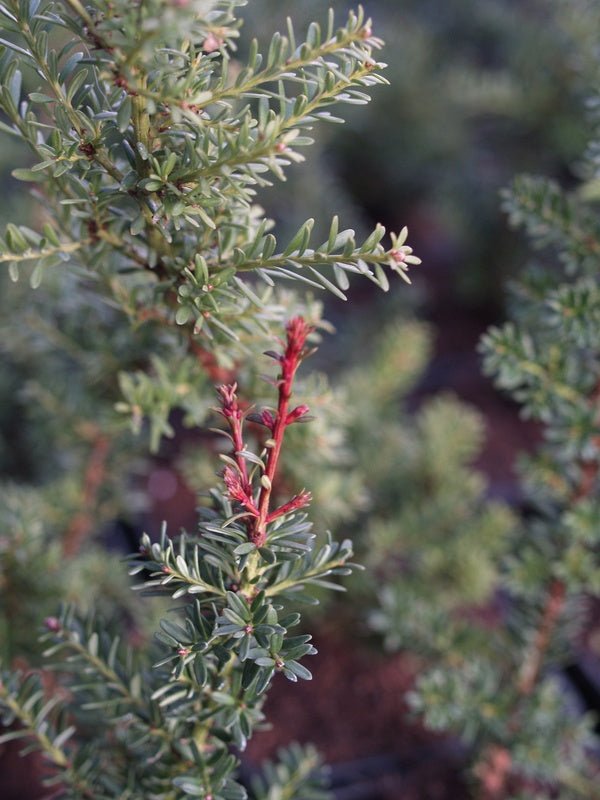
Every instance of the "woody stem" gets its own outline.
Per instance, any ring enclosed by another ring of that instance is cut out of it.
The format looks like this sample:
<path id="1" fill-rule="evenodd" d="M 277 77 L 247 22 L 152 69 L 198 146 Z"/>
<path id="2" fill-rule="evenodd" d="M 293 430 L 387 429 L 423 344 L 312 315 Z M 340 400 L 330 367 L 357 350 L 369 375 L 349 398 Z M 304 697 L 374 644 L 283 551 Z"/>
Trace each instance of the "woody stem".
<path id="1" fill-rule="evenodd" d="M 287 422 L 289 402 L 291 396 L 293 379 L 298 365 L 297 361 L 283 366 L 279 389 L 278 406 L 272 433 L 273 445 L 269 451 L 267 458 L 265 473 L 267 480 L 261 487 L 258 505 L 259 514 L 254 525 L 251 538 L 259 546 L 263 545 L 266 537 L 266 523 L 269 512 L 272 485 L 275 477 Z"/>

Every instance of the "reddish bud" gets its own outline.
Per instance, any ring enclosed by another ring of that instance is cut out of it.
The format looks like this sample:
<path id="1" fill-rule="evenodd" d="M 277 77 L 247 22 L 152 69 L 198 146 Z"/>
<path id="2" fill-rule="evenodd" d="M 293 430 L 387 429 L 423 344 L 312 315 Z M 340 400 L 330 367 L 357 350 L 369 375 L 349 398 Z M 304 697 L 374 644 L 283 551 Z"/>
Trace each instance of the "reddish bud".
<path id="1" fill-rule="evenodd" d="M 217 36 L 211 32 L 205 39 L 202 45 L 202 49 L 205 53 L 209 53 L 213 52 L 217 50 L 221 47 L 223 43 L 223 39 Z"/>
<path id="2" fill-rule="evenodd" d="M 289 360 L 295 358 L 297 359 L 301 354 L 308 336 L 315 328 L 309 325 L 301 316 L 290 319 L 286 327 L 287 343 L 284 359 Z"/>
<path id="3" fill-rule="evenodd" d="M 258 511 L 253 501 L 250 488 L 243 480 L 240 474 L 232 466 L 226 466 L 223 474 L 223 478 L 230 499 L 239 501 L 252 514 L 257 515 Z"/>
<path id="4" fill-rule="evenodd" d="M 390 255 L 396 263 L 403 263 L 406 257 L 406 253 L 402 250 L 398 249 L 390 250 Z"/>
<path id="5" fill-rule="evenodd" d="M 49 616 L 44 620 L 44 624 L 47 629 L 52 632 L 58 632 L 61 628 L 60 622 L 57 618 L 53 616 Z"/>
<path id="6" fill-rule="evenodd" d="M 223 477 L 230 498 L 243 503 L 247 501 L 248 497 L 244 487 L 243 488 L 241 477 L 237 471 L 228 465 L 224 470 Z"/>
<path id="7" fill-rule="evenodd" d="M 286 424 L 289 425 L 293 423 L 308 413 L 310 409 L 307 405 L 301 404 L 288 413 L 286 420 Z"/>
<path id="8" fill-rule="evenodd" d="M 291 500 L 276 509 L 267 516 L 267 523 L 271 522 L 285 514 L 290 513 L 306 506 L 312 501 L 312 494 L 304 491 L 299 494 L 294 496 Z"/>
<path id="9" fill-rule="evenodd" d="M 286 347 L 281 361 L 282 367 L 282 376 L 283 384 L 287 389 L 288 397 L 291 390 L 291 383 L 294 374 L 302 358 L 306 355 L 305 346 L 306 340 L 308 336 L 314 329 L 301 317 L 295 317 L 290 320 L 286 327 Z"/>
<path id="10" fill-rule="evenodd" d="M 275 420 L 271 412 L 267 410 L 263 410 L 260 415 L 260 418 L 263 425 L 272 430 L 275 423 Z"/>
<path id="11" fill-rule="evenodd" d="M 227 418 L 234 418 L 238 420 L 242 418 L 242 412 L 239 406 L 237 395 L 237 382 L 229 385 L 220 385 L 217 389 L 221 406 L 221 413 Z"/>

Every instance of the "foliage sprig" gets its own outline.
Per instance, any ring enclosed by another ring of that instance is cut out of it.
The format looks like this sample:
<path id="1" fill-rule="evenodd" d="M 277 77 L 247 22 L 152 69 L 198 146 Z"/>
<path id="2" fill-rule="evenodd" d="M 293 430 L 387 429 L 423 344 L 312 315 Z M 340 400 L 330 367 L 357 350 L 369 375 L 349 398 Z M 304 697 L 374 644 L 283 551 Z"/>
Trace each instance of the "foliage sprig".
<path id="1" fill-rule="evenodd" d="M 30 280 L 37 287 L 46 269 L 67 262 L 81 277 L 95 276 L 104 293 L 140 322 L 161 302 L 171 323 L 189 328 L 189 335 L 209 337 L 215 332 L 237 339 L 237 317 L 256 295 L 245 276 L 252 273 L 270 285 L 274 279 L 291 279 L 344 296 L 349 273 L 362 274 L 387 289 L 386 265 L 406 278 L 408 265 L 419 262 L 404 243 L 406 232 L 387 249 L 380 244 L 385 231 L 381 226 L 358 245 L 351 230 L 339 232 L 335 217 L 327 244 L 308 249 L 312 220 L 307 221 L 280 251 L 268 220 L 254 204 L 255 187 L 269 185 L 270 175 L 283 180 L 287 166 L 304 158 L 299 151 L 313 141 L 307 134 L 318 120 L 340 121 L 327 110 L 333 103 L 367 103 L 365 90 L 385 81 L 371 52 L 381 46 L 361 8 L 336 29 L 332 12 L 324 29 L 311 24 L 305 42 L 298 41 L 290 21 L 286 37 L 276 33 L 263 57 L 253 41 L 245 66 L 232 58 L 238 23 L 233 12 L 240 2 L 192 2 L 176 6 L 159 0 L 138 6 L 100 1 L 86 8 L 76 0 L 27 4 L 7 0 L 0 7 L 11 40 L 3 40 L 2 69 L 6 76 L 0 102 L 8 120 L 2 129 L 26 141 L 39 159 L 30 169 L 16 169 L 15 177 L 36 183 L 43 192 L 49 218 L 41 235 L 24 226 L 9 225 L 0 246 L 0 255 L 16 281 L 22 261 L 36 261 Z M 23 97 L 21 67 L 30 67 L 42 85 Z M 67 30 L 72 39 L 59 49 L 58 37 Z M 55 126 L 47 125 L 47 113 L 54 115 Z"/>
<path id="2" fill-rule="evenodd" d="M 270 501 L 285 429 L 306 416 L 306 406 L 290 407 L 293 382 L 312 329 L 300 316 L 289 321 L 281 352 L 270 352 L 282 371 L 271 380 L 278 392 L 277 410 L 264 409 L 259 416 L 269 436 L 260 455 L 245 449 L 241 425 L 244 416 L 234 386 L 219 387 L 220 411 L 227 421 L 233 454 L 225 457 L 224 492 L 212 491 L 213 506 L 202 509 L 198 533 L 169 538 L 164 530 L 159 543 L 144 535 L 139 553 L 131 557 L 131 574 L 139 576 L 141 592 L 188 599 L 187 604 L 175 610 L 176 617 L 163 619 L 150 652 L 135 650 L 121 642 L 121 636 L 93 615 L 82 617 L 71 608 L 46 620 L 46 658 L 51 659 L 70 692 L 43 706 L 44 691 L 35 679 L 5 675 L 0 695 L 6 723 L 16 719 L 20 726 L 6 734 L 6 738 L 24 738 L 44 753 L 61 788 L 61 797 L 86 797 L 89 785 L 98 786 L 99 796 L 119 796 L 130 785 L 133 797 L 175 798 L 197 796 L 235 800 L 247 796 L 234 777 L 237 762 L 229 748 L 244 749 L 254 729 L 263 721 L 262 707 L 266 690 L 278 672 L 293 682 L 312 678 L 302 659 L 317 652 L 309 634 L 289 635 L 301 616 L 289 606 L 305 600 L 311 603 L 310 586 L 340 588 L 333 577 L 352 572 L 350 542 L 317 544 L 306 515 L 297 513 L 311 498 L 305 491 L 272 508 Z M 300 786 L 310 779 L 299 751 L 289 755 L 291 772 L 301 770 L 293 780 Z M 93 726 L 94 756 L 86 749 L 86 726 Z M 78 725 L 78 711 L 85 712 L 85 727 Z"/>

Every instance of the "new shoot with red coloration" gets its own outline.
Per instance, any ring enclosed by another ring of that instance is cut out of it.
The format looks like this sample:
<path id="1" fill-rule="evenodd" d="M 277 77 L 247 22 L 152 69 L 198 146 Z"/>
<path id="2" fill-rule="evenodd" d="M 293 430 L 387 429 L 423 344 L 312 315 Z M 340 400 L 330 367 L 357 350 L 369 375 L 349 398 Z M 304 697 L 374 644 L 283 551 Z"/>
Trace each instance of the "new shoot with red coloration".
<path id="1" fill-rule="evenodd" d="M 310 493 L 303 491 L 275 509 L 270 509 L 271 496 L 286 428 L 305 417 L 309 410 L 308 406 L 302 404 L 290 410 L 289 406 L 296 372 L 303 359 L 310 354 L 306 347 L 307 338 L 314 329 L 301 317 L 295 317 L 286 325 L 286 340 L 282 344 L 284 348 L 282 353 L 271 352 L 267 353 L 279 363 L 281 371 L 275 382 L 278 392 L 277 409 L 273 412 L 266 410 L 253 417 L 270 430 L 271 436 L 267 444 L 267 455 L 258 475 L 256 494 L 248 472 L 247 455 L 243 440 L 243 424 L 245 415 L 240 407 L 237 395 L 237 384 L 225 385 L 217 389 L 220 401 L 220 412 L 228 422 L 233 448 L 233 460 L 224 470 L 223 477 L 230 499 L 240 504 L 248 514 L 248 539 L 259 547 L 264 546 L 267 536 L 267 525 L 285 514 L 299 509 L 309 504 L 311 499 Z"/>

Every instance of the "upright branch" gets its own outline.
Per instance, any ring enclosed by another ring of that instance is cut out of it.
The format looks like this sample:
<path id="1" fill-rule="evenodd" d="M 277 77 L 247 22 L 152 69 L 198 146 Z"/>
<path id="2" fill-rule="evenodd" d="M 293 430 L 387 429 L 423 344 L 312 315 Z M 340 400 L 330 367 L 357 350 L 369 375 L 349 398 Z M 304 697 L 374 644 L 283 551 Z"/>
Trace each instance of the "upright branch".
<path id="1" fill-rule="evenodd" d="M 546 659 L 567 600 L 567 586 L 564 580 L 554 577 L 549 583 L 540 616 L 540 621 L 530 646 L 521 665 L 516 686 L 517 694 L 510 721 L 510 728 L 514 733 L 518 730 L 523 704 L 537 689 L 544 670 Z M 513 772 L 513 760 L 510 752 L 506 747 L 495 744 L 487 748 L 480 762 L 475 768 L 475 773 L 479 776 L 482 791 L 479 800 L 501 800 L 505 798 Z M 571 495 L 573 504 L 587 498 L 593 490 L 598 473 L 598 462 L 581 462 L 581 478 Z M 597 388 L 592 398 L 593 402 L 597 402 L 598 394 Z"/>
<path id="2" fill-rule="evenodd" d="M 337 579 L 353 571 L 351 541 L 319 543 L 306 514 L 294 514 L 311 500 L 304 491 L 278 506 L 271 500 L 285 429 L 306 418 L 307 406 L 290 407 L 293 382 L 312 328 L 298 313 L 313 304 L 292 294 L 273 299 L 272 285 L 293 279 L 344 298 L 352 276 L 366 277 L 387 292 L 389 270 L 406 280 L 409 267 L 420 262 L 406 243 L 406 228 L 384 245 L 385 229 L 378 225 L 362 242 L 334 216 L 325 243 L 310 242 L 315 222 L 309 217 L 288 241 L 278 242 L 255 200 L 256 194 L 300 160 L 318 120 L 341 121 L 330 113 L 333 104 L 366 104 L 372 87 L 386 82 L 372 54 L 381 46 L 362 10 L 350 12 L 340 28 L 330 13 L 324 27 L 312 23 L 303 42 L 288 23 L 287 36 L 274 33 L 263 55 L 252 41 L 245 63 L 232 57 L 240 23 L 235 12 L 246 0 L 30 0 L 0 0 L 0 130 L 30 146 L 34 164 L 13 171 L 14 178 L 37 183 L 46 210 L 41 233 L 10 223 L 0 241 L 0 259 L 14 282 L 26 273 L 33 289 L 51 280 L 52 320 L 68 320 L 70 331 L 89 330 L 90 298 L 97 297 L 112 366 L 122 364 L 116 413 L 129 413 L 134 433 L 148 416 L 152 447 L 172 432 L 169 415 L 175 406 L 189 412 L 190 422 L 204 423 L 206 374 L 216 383 L 232 446 L 223 477 L 227 492 L 211 491 L 212 508 L 200 508 L 198 531 L 152 541 L 146 534 L 130 563 L 139 593 L 189 599 L 161 621 L 153 646 L 126 647 L 127 626 L 112 625 L 67 608 L 46 620 L 45 653 L 67 686 L 66 700 L 47 703 L 41 682 L 5 671 L 0 674 L 0 727 L 20 723 L 0 739 L 22 738 L 51 758 L 60 797 L 134 797 L 245 800 L 247 791 L 236 780 L 236 756 L 262 719 L 263 698 L 276 673 L 294 682 L 312 678 L 300 659 L 316 653 L 309 634 L 287 635 L 301 618 L 291 607 L 315 586 L 340 590 Z M 260 455 L 245 448 L 243 424 L 248 415 L 229 376 L 240 353 L 258 353 L 283 314 L 291 318 L 280 353 L 269 353 L 279 364 L 276 407 L 258 415 L 269 436 Z M 108 457 L 121 452 L 107 431 L 100 431 L 82 475 L 86 506 L 97 506 Z M 312 766 L 301 752 L 290 759 L 285 796 L 309 796 L 301 785 Z M 114 398 L 109 384 L 94 377 L 93 418 L 112 420 Z M 83 510 L 66 531 L 65 552 L 74 554 L 93 521 Z M 125 334 L 127 320 L 144 330 L 134 339 Z"/>
<path id="3" fill-rule="evenodd" d="M 243 425 L 244 415 L 238 401 L 236 383 L 218 388 L 221 406 L 220 412 L 228 422 L 233 446 L 233 458 L 228 458 L 223 477 L 230 498 L 240 503 L 251 518 L 248 525 L 248 539 L 258 547 L 265 545 L 268 524 L 281 516 L 307 505 L 311 499 L 310 493 L 303 491 L 276 509 L 271 510 L 271 497 L 285 432 L 288 426 L 306 417 L 309 410 L 308 406 L 301 404 L 290 410 L 290 402 L 295 375 L 301 362 L 309 353 L 306 347 L 306 341 L 313 328 L 299 315 L 288 322 L 286 329 L 286 340 L 282 354 L 270 350 L 266 353 L 280 364 L 281 372 L 274 382 L 278 391 L 277 408 L 273 411 L 265 409 L 258 415 L 252 415 L 252 419 L 266 427 L 271 435 L 265 444 L 266 460 L 257 459 L 246 451 L 243 439 Z M 255 461 L 261 470 L 258 491 L 256 500 L 247 465 L 248 460 Z"/>
<path id="4" fill-rule="evenodd" d="M 554 578 L 550 585 L 539 625 L 531 649 L 521 667 L 518 684 L 518 692 L 521 697 L 527 697 L 534 691 L 542 671 L 546 654 L 551 642 L 555 627 L 560 617 L 566 598 L 566 587 L 563 581 Z"/>
<path id="5" fill-rule="evenodd" d="M 98 432 L 93 441 L 83 480 L 83 488 L 80 508 L 71 521 L 65 532 L 63 540 L 63 552 L 65 556 L 71 557 L 78 553 L 87 535 L 93 530 L 96 523 L 95 514 L 98 494 L 104 483 L 106 472 L 106 463 L 109 456 L 110 446 L 110 438 Z"/>

